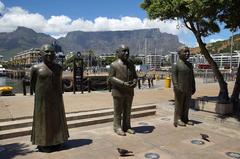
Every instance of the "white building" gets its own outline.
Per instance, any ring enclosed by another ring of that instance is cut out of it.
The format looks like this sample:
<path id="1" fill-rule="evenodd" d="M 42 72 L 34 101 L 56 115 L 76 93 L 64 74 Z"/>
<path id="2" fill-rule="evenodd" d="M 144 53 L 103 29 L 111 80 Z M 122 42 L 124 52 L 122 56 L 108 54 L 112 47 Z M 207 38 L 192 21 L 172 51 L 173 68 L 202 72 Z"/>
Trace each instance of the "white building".
<path id="1" fill-rule="evenodd" d="M 110 58 L 115 57 L 116 57 L 116 54 L 112 53 L 107 53 L 109 54 L 101 54 L 99 57 L 103 59 L 109 58 L 110 56 Z"/>
<path id="2" fill-rule="evenodd" d="M 154 55 L 146 55 L 145 60 L 145 64 L 149 66 L 150 69 L 154 69 L 156 70 L 160 69 L 161 65 L 163 62 L 163 56 L 161 55 L 156 54 Z"/>
<path id="3" fill-rule="evenodd" d="M 240 51 L 235 51 L 237 52 L 233 52 L 231 56 L 231 53 L 224 53 L 216 54 L 212 55 L 212 57 L 216 63 L 217 63 L 220 68 L 227 67 L 238 67 L 240 62 Z"/>
<path id="4" fill-rule="evenodd" d="M 0 55 L 0 62 L 4 60 L 2 55 Z"/>
<path id="5" fill-rule="evenodd" d="M 217 64 L 219 68 L 230 67 L 230 66 L 234 67 L 238 67 L 240 62 L 240 51 L 234 51 L 231 56 L 231 53 L 225 53 L 211 54 L 211 56 L 213 59 Z M 196 55 L 191 55 L 189 59 L 189 61 L 193 64 L 208 64 L 207 60 L 205 58 L 202 54 L 194 54 Z"/>

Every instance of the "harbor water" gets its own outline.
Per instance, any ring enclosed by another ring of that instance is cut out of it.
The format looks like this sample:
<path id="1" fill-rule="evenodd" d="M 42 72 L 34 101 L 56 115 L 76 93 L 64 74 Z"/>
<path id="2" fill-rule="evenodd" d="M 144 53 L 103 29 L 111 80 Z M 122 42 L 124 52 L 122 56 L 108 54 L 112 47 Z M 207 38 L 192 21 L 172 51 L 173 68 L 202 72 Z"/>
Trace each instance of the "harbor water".
<path id="1" fill-rule="evenodd" d="M 13 87 L 13 93 L 22 93 L 23 91 L 22 84 L 22 80 L 20 79 L 14 79 L 6 77 L 0 77 L 0 86 L 9 86 Z M 27 90 L 28 92 L 28 89 Z"/>

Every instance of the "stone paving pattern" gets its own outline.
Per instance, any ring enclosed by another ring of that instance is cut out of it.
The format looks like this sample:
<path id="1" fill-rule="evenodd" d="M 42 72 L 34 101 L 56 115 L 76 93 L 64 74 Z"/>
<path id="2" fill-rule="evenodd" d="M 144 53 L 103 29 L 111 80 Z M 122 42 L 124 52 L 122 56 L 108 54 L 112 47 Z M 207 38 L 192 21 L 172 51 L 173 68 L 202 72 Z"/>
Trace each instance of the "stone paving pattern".
<path id="1" fill-rule="evenodd" d="M 140 118 L 132 120 L 132 127 L 138 132 L 134 135 L 128 135 L 124 137 L 117 136 L 112 129 L 112 123 L 101 124 L 92 126 L 70 129 L 70 138 L 63 150 L 51 153 L 44 153 L 36 152 L 36 146 L 31 144 L 30 140 L 30 136 L 26 136 L 12 139 L 0 140 L 0 159 L 28 159 L 32 158 L 39 159 L 76 159 L 117 159 L 121 158 L 128 159 L 145 159 L 145 153 L 156 153 L 160 155 L 160 159 L 232 159 L 226 155 L 225 152 L 233 152 L 240 153 L 240 125 L 238 120 L 232 117 L 220 118 L 217 114 L 200 111 L 190 110 L 189 118 L 195 122 L 195 126 L 179 127 L 175 128 L 173 125 L 173 114 L 174 106 L 172 102 L 173 96 L 172 89 L 165 88 L 160 84 L 163 87 L 157 87 L 153 89 L 137 90 L 135 96 L 134 105 L 138 105 L 150 103 L 157 103 L 157 115 L 149 117 Z M 65 93 L 64 98 L 66 110 L 68 112 L 83 111 L 108 108 L 112 107 L 112 99 L 109 92 L 93 92 L 89 94 L 87 93 L 82 94 L 78 93 L 74 95 L 70 93 Z M 33 96 L 26 96 L 18 95 L 15 97 L 0 97 L 1 113 L 1 119 L 9 117 L 15 118 L 27 116 L 32 116 Z M 203 96 L 215 96 L 218 92 L 218 84 L 203 84 L 199 82 L 197 86 L 197 91 L 193 98 L 197 98 Z M 134 156 L 120 157 L 116 148 L 123 148 L 132 151 Z M 205 145 L 194 145 L 190 143 L 194 139 L 203 141 Z M 201 139 L 201 133 L 208 135 L 210 142 Z M 229 82 L 229 92 L 232 91 L 233 82 Z M 4 114 L 2 110 L 6 112 Z"/>

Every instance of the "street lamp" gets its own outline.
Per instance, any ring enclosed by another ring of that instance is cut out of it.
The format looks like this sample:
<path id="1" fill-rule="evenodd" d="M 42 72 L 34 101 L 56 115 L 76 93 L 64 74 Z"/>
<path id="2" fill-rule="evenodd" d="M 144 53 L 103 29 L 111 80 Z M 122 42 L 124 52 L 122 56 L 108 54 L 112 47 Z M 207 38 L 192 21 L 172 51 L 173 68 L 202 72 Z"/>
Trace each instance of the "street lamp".
<path id="1" fill-rule="evenodd" d="M 231 43 L 230 47 L 231 45 L 230 50 L 230 69 L 232 69 L 232 60 L 233 46 L 233 33 L 232 31 Z"/>

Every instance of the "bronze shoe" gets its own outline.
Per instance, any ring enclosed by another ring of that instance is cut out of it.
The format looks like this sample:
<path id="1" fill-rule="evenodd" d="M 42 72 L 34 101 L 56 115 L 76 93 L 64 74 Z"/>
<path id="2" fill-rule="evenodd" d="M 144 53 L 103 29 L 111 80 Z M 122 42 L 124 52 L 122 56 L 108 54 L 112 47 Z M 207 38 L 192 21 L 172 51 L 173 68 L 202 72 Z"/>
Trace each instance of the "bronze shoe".
<path id="1" fill-rule="evenodd" d="M 121 129 L 118 129 L 114 130 L 116 134 L 122 136 L 126 136 L 125 131 L 124 133 Z"/>
<path id="2" fill-rule="evenodd" d="M 177 125 L 180 126 L 186 126 L 186 124 L 180 120 L 178 120 Z"/>
<path id="3" fill-rule="evenodd" d="M 135 134 L 135 130 L 134 130 L 130 128 L 130 130 L 129 128 L 126 132 L 130 134 Z"/>
<path id="4" fill-rule="evenodd" d="M 195 124 L 191 121 L 186 122 L 187 125 L 193 125 Z"/>

